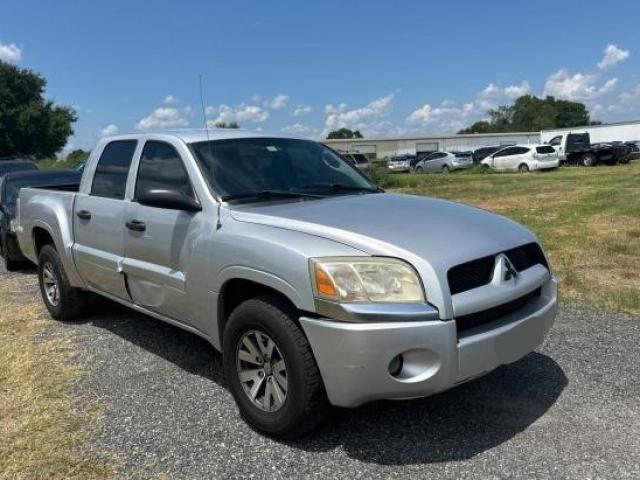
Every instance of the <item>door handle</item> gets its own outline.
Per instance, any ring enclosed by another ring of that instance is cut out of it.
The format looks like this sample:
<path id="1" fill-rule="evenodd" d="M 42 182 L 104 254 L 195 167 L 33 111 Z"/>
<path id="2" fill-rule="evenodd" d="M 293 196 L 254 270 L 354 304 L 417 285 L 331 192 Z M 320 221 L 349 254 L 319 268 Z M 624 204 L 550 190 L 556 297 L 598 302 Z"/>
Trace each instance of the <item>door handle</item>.
<path id="1" fill-rule="evenodd" d="M 146 230 L 146 226 L 145 222 L 139 220 L 131 219 L 133 220 L 128 220 L 125 225 L 128 229 L 133 231 L 142 232 Z"/>
<path id="2" fill-rule="evenodd" d="M 85 210 L 81 210 L 76 213 L 77 217 L 83 220 L 90 220 L 91 218 L 91 214 L 89 211 Z"/>

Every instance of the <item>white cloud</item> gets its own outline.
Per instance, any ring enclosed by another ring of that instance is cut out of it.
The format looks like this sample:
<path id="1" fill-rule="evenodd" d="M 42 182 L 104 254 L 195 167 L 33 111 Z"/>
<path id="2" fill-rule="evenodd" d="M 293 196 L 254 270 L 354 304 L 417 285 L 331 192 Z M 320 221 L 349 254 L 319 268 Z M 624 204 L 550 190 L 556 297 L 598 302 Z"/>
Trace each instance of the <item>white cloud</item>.
<path id="1" fill-rule="evenodd" d="M 13 43 L 9 44 L 4 44 L 0 42 L 0 60 L 5 62 L 14 64 L 19 62 L 22 58 L 22 52 L 20 48 Z"/>
<path id="2" fill-rule="evenodd" d="M 629 58 L 630 54 L 629 50 L 624 50 L 613 44 L 608 44 L 604 51 L 604 55 L 601 61 L 597 64 L 598 68 L 604 70 L 610 68 L 623 61 Z"/>
<path id="3" fill-rule="evenodd" d="M 214 121 L 209 122 L 213 125 L 219 122 L 223 122 L 227 123 L 232 122 L 237 122 L 241 124 L 244 122 L 249 122 L 258 123 L 266 121 L 270 116 L 269 112 L 259 106 L 246 104 L 243 103 L 233 107 L 223 104 L 218 107 L 207 107 L 206 112 L 209 115 L 217 115 Z"/>
<path id="4" fill-rule="evenodd" d="M 177 103 L 177 98 L 173 95 L 168 95 L 164 98 L 163 103 L 169 105 Z"/>
<path id="5" fill-rule="evenodd" d="M 114 124 L 110 124 L 100 130 L 100 136 L 102 137 L 115 135 L 119 133 L 119 128 Z"/>
<path id="6" fill-rule="evenodd" d="M 510 85 L 504 88 L 492 83 L 491 83 L 477 96 L 484 99 L 493 99 L 497 100 L 510 99 L 515 99 L 519 97 L 531 93 L 531 86 L 526 80 L 517 85 Z"/>
<path id="7" fill-rule="evenodd" d="M 305 125 L 300 123 L 293 123 L 295 124 L 285 126 L 281 130 L 282 132 L 298 136 L 309 138 L 317 138 L 321 131 L 317 128 L 309 125 Z"/>
<path id="8" fill-rule="evenodd" d="M 189 118 L 191 115 L 191 109 L 188 107 L 181 109 L 173 107 L 166 107 L 160 107 L 155 110 L 149 115 L 140 120 L 136 125 L 136 129 L 141 131 L 155 129 L 161 129 L 187 127 L 189 124 Z"/>
<path id="9" fill-rule="evenodd" d="M 348 128 L 361 131 L 365 135 L 376 135 L 380 131 L 381 125 L 381 120 L 389 115 L 391 111 L 394 97 L 394 93 L 389 95 L 375 99 L 365 106 L 351 110 L 347 110 L 347 105 L 343 103 L 337 106 L 331 105 L 325 105 L 325 111 L 326 117 L 323 135 L 327 134 L 331 131 L 342 128 Z"/>
<path id="10" fill-rule="evenodd" d="M 300 104 L 295 108 L 295 109 L 292 114 L 294 117 L 298 117 L 306 115 L 312 112 L 312 107 L 308 105 Z"/>
<path id="11" fill-rule="evenodd" d="M 271 99 L 267 99 L 264 103 L 264 107 L 273 110 L 279 110 L 285 108 L 289 99 L 289 96 L 284 94 L 279 94 Z"/>
<path id="12" fill-rule="evenodd" d="M 572 75 L 567 69 L 561 69 L 549 76 L 545 83 L 544 90 L 544 95 L 551 95 L 562 99 L 583 101 L 595 99 L 611 92 L 615 87 L 617 83 L 617 78 L 612 78 L 607 80 L 603 83 L 599 83 L 599 75 L 595 74 L 578 72 Z"/>

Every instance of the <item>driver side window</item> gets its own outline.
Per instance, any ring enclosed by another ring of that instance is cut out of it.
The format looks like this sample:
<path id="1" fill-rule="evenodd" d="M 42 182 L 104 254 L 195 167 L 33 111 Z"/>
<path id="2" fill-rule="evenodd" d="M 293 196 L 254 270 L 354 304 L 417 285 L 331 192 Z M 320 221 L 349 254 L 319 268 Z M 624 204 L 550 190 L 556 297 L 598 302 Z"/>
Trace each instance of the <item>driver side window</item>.
<path id="1" fill-rule="evenodd" d="M 195 195 L 186 170 L 180 156 L 173 146 L 164 142 L 156 141 L 149 141 L 145 143 L 140 162 L 136 181 L 135 198 L 138 198 L 142 192 L 154 189 L 170 190 L 179 191 L 195 199 Z"/>

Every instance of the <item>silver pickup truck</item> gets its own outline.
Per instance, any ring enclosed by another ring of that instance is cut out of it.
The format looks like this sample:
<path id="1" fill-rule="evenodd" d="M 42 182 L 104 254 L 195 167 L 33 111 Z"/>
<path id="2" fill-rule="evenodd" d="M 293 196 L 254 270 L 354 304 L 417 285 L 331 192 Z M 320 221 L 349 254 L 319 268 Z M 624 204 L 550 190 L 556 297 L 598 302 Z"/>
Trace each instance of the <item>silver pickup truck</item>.
<path id="1" fill-rule="evenodd" d="M 254 428 L 275 436 L 292 437 L 305 433 L 322 421 L 332 406 L 353 407 L 378 399 L 405 399 L 430 395 L 486 374 L 501 365 L 514 362 L 539 346 L 552 324 L 556 312 L 557 284 L 535 235 L 516 223 L 483 210 L 448 201 L 383 192 L 341 156 L 317 142 L 241 131 L 198 131 L 115 136 L 101 140 L 88 160 L 78 192 L 25 188 L 20 191 L 17 232 L 23 254 L 37 264 L 42 298 L 53 318 L 66 321 L 82 315 L 90 291 L 206 338 L 222 355 L 225 376 L 243 418 Z"/>

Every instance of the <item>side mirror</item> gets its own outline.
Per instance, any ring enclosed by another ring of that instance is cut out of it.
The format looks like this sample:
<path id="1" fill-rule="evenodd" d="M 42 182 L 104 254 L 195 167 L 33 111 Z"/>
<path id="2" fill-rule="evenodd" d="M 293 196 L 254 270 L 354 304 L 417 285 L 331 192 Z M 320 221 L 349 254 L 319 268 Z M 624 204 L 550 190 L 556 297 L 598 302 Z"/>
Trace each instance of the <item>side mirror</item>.
<path id="1" fill-rule="evenodd" d="M 202 208 L 198 201 L 182 192 L 176 190 L 162 189 L 151 189 L 143 192 L 135 198 L 140 204 L 152 207 L 185 211 L 192 212 L 202 211 Z"/>

